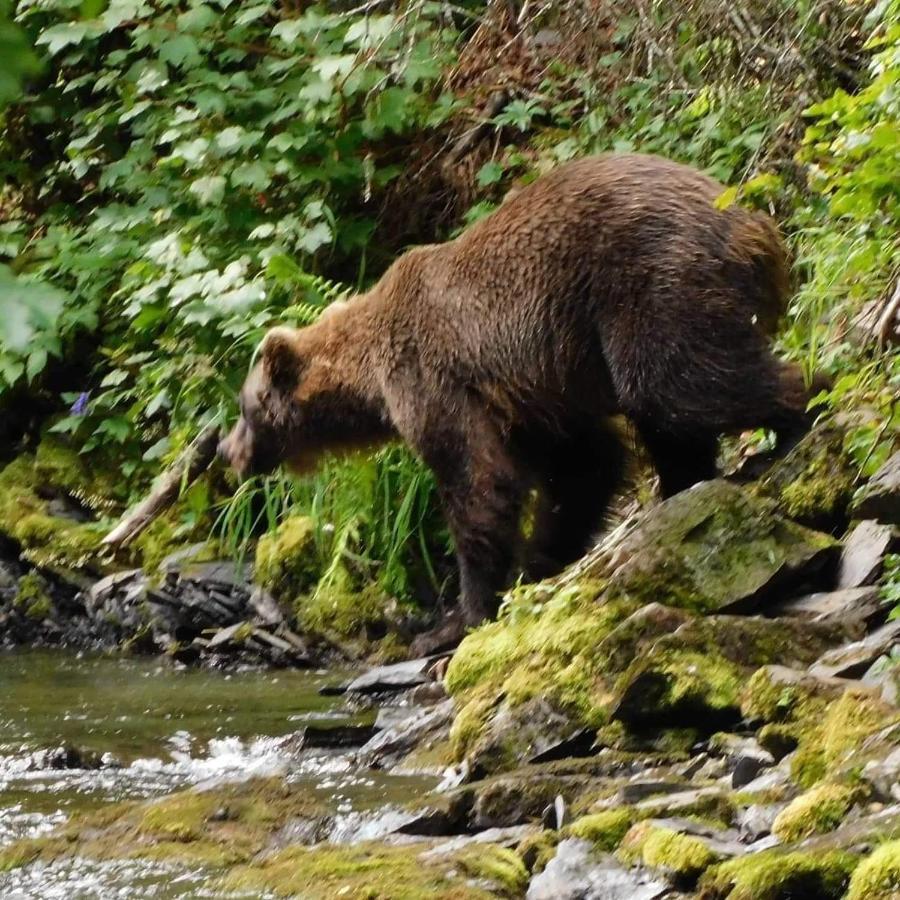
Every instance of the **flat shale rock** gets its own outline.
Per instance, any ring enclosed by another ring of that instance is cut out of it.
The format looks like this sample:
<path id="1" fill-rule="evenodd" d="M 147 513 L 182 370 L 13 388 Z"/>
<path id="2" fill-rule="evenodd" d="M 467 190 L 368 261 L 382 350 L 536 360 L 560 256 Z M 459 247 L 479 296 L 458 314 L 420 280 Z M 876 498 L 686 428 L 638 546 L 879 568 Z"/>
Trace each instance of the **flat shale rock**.
<path id="1" fill-rule="evenodd" d="M 874 583 L 881 573 L 884 558 L 895 541 L 892 526 L 866 520 L 857 524 L 845 540 L 840 559 L 837 583 L 838 589 L 859 587 Z"/>
<path id="2" fill-rule="evenodd" d="M 809 594 L 780 603 L 768 608 L 765 613 L 777 616 L 796 617 L 822 623 L 841 623 L 845 624 L 858 623 L 862 626 L 866 626 L 884 616 L 886 610 L 880 600 L 879 589 L 874 586 L 866 586 Z"/>
<path id="3" fill-rule="evenodd" d="M 862 675 L 876 659 L 889 652 L 900 639 L 900 619 L 886 624 L 863 639 L 831 650 L 822 655 L 808 670 L 813 676 L 852 678 Z"/>
<path id="4" fill-rule="evenodd" d="M 900 451 L 896 451 L 879 469 L 864 488 L 852 508 L 853 516 L 862 519 L 875 519 L 881 522 L 900 526 Z"/>
<path id="5" fill-rule="evenodd" d="M 392 765 L 430 737 L 437 735 L 445 736 L 449 729 L 454 709 L 454 702 L 448 699 L 430 708 L 409 709 L 407 717 L 373 735 L 360 749 L 357 758 L 362 764 L 370 766 L 385 766 Z"/>
<path id="6" fill-rule="evenodd" d="M 776 513 L 770 503 L 727 481 L 715 480 L 697 485 L 674 496 L 649 511 L 626 538 L 615 548 L 610 564 L 612 571 L 609 589 L 647 600 L 700 612 L 750 612 L 779 597 L 786 589 L 827 585 L 829 566 L 837 555 L 837 544 L 831 537 L 796 524 Z"/>
<path id="7" fill-rule="evenodd" d="M 589 842 L 567 838 L 559 844 L 556 854 L 543 871 L 532 879 L 526 894 L 526 900 L 655 900 L 664 896 L 669 889 L 666 883 L 647 872 L 624 868 L 612 855 L 596 853 Z"/>
<path id="8" fill-rule="evenodd" d="M 348 692 L 370 694 L 399 691 L 415 687 L 431 680 L 427 674 L 434 661 L 430 656 L 374 668 L 353 679 L 344 689 Z"/>

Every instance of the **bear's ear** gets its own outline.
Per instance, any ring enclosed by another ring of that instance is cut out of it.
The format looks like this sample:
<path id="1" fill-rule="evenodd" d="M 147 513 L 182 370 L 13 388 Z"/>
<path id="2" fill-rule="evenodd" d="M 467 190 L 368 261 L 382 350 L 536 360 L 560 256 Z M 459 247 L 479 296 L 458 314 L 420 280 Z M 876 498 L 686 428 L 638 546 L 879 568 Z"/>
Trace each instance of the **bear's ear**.
<path id="1" fill-rule="evenodd" d="M 266 377 L 273 386 L 281 390 L 289 390 L 295 387 L 300 377 L 301 361 L 298 351 L 298 344 L 295 330 L 285 326 L 279 326 L 271 329 L 263 339 L 259 354 Z"/>

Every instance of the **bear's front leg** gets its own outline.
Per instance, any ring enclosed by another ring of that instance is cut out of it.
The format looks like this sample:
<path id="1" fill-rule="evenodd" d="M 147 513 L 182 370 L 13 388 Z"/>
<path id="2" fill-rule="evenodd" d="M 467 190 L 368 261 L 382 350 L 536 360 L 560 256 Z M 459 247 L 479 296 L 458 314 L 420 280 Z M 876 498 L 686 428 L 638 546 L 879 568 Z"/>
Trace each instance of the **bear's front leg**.
<path id="1" fill-rule="evenodd" d="M 415 447 L 435 473 L 440 494 L 454 540 L 460 578 L 460 614 L 456 628 L 460 640 L 465 630 L 496 616 L 499 604 L 499 592 L 506 586 L 519 534 L 520 519 L 526 481 L 518 464 L 506 445 L 499 431 L 485 413 L 476 411 L 460 416 L 454 428 L 445 427 Z M 423 641 L 416 641 L 416 647 L 424 647 Z"/>

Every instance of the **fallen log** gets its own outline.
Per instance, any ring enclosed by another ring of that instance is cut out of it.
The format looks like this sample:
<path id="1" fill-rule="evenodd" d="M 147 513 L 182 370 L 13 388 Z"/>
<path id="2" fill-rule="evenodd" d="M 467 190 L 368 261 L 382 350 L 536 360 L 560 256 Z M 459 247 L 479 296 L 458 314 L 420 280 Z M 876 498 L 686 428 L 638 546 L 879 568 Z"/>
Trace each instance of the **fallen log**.
<path id="1" fill-rule="evenodd" d="M 115 547 L 125 546 L 139 535 L 167 508 L 177 499 L 183 487 L 191 483 L 208 468 L 215 456 L 219 435 L 219 425 L 211 421 L 199 434 L 157 481 L 149 494 L 135 507 L 126 513 L 119 522 L 102 540 L 103 545 Z"/>

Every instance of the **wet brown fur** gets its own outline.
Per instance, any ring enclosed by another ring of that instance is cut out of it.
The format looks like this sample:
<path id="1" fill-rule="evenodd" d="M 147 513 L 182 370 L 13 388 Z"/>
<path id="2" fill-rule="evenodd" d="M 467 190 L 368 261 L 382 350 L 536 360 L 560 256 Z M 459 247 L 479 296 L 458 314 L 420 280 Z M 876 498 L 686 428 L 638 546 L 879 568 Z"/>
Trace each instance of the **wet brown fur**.
<path id="1" fill-rule="evenodd" d="M 536 483 L 541 496 L 532 544 L 535 576 L 553 572 L 585 552 L 621 479 L 624 453 L 609 418 L 620 413 L 630 417 L 650 452 L 666 496 L 714 475 L 718 436 L 757 426 L 773 428 L 786 447 L 808 428 L 807 393 L 799 370 L 773 358 L 768 339 L 785 307 L 789 274 L 782 242 L 769 219 L 736 206 L 715 208 L 722 186 L 695 170 L 651 155 L 608 155 L 568 163 L 514 194 L 494 213 L 448 243 L 415 248 L 399 258 L 374 287 L 301 330 L 275 328 L 263 342 L 261 360 L 242 390 L 243 416 L 221 449 L 238 470 L 267 469 L 284 460 L 306 469 L 325 451 L 364 447 L 399 438 L 413 448 L 434 471 L 457 546 L 464 620 L 471 624 L 493 615 L 513 559 L 524 495 Z"/>

